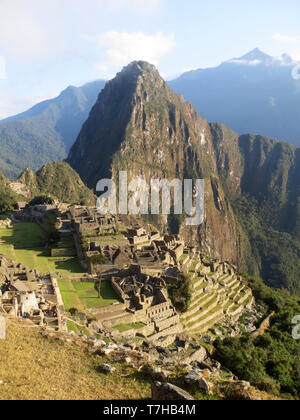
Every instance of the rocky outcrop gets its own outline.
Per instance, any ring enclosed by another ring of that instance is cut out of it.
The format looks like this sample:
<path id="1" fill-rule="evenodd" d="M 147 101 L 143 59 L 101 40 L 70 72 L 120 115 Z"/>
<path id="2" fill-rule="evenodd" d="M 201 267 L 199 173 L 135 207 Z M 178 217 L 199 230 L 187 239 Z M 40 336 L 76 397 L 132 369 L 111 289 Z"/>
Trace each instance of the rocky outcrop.
<path id="1" fill-rule="evenodd" d="M 156 382 L 152 384 L 151 388 L 152 392 L 152 400 L 161 401 L 172 401 L 176 400 L 181 401 L 190 400 L 194 400 L 194 398 L 187 392 L 176 386 L 169 383 L 164 383 Z"/>
<path id="2" fill-rule="evenodd" d="M 27 191 L 26 197 L 29 199 L 39 195 L 50 195 L 56 198 L 61 202 L 82 204 L 91 206 L 95 204 L 96 199 L 92 191 L 87 188 L 77 173 L 65 162 L 54 162 L 46 165 L 36 172 L 34 172 L 27 168 L 13 185 L 18 185 L 20 190 L 22 185 L 22 191 Z"/>

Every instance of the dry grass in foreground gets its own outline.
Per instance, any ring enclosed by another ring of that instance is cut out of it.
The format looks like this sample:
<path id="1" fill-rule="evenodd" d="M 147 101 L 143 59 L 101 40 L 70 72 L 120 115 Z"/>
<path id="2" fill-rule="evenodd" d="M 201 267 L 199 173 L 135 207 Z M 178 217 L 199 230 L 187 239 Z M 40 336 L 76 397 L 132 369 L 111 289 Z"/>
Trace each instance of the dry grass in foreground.
<path id="1" fill-rule="evenodd" d="M 99 364 L 107 362 L 103 357 L 90 355 L 84 347 L 52 339 L 44 338 L 37 328 L 32 328 L 29 324 L 8 320 L 7 337 L 6 341 L 0 341 L 0 381 L 4 381 L 0 386 L 0 400 L 103 400 L 128 399 L 140 399 L 151 398 L 150 383 L 137 376 L 132 369 L 123 365 L 113 364 L 117 369 L 117 373 L 110 375 L 106 375 L 96 370 Z"/>

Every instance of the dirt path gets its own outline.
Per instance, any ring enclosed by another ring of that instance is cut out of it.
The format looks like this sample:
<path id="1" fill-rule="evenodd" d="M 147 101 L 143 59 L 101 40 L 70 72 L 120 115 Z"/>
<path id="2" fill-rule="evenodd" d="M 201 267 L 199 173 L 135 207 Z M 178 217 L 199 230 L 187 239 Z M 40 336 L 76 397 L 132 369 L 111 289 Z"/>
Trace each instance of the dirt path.
<path id="1" fill-rule="evenodd" d="M 270 323 L 272 318 L 276 315 L 275 312 L 272 312 L 267 318 L 263 320 L 259 328 L 255 331 L 252 334 L 253 337 L 257 337 L 263 335 L 270 327 Z"/>

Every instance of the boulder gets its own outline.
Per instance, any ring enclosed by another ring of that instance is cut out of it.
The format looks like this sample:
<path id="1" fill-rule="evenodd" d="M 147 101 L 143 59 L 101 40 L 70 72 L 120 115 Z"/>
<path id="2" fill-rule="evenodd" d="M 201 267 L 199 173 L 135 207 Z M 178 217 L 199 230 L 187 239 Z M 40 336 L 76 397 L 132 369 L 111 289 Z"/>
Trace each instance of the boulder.
<path id="1" fill-rule="evenodd" d="M 194 384 L 198 382 L 202 377 L 203 373 L 202 374 L 202 370 L 198 369 L 193 369 L 186 375 L 184 379 L 186 383 L 190 385 L 190 384 Z"/>
<path id="2" fill-rule="evenodd" d="M 245 391 L 249 391 L 251 387 L 250 383 L 245 381 L 241 381 L 235 380 L 234 382 L 230 382 L 229 384 L 230 388 L 234 389 L 235 390 L 240 389 L 238 390 Z"/>
<path id="3" fill-rule="evenodd" d="M 208 383 L 205 378 L 201 378 L 197 383 L 198 386 L 200 390 L 204 391 L 207 395 L 211 394 L 211 384 Z"/>
<path id="4" fill-rule="evenodd" d="M 185 363 L 189 364 L 195 361 L 200 363 L 204 361 L 207 357 L 207 352 L 205 348 L 203 347 L 201 347 L 193 353 L 184 360 L 185 362 Z"/>
<path id="5" fill-rule="evenodd" d="M 107 364 L 102 364 L 99 366 L 99 370 L 104 373 L 112 373 L 116 371 L 116 368 L 113 367 Z"/>
<path id="6" fill-rule="evenodd" d="M 157 346 L 156 349 L 158 353 L 164 355 L 164 356 L 168 356 L 170 355 L 170 351 L 166 348 L 159 346 Z"/>
<path id="7" fill-rule="evenodd" d="M 171 401 L 175 400 L 179 401 L 194 400 L 194 398 L 187 392 L 180 388 L 169 383 L 166 383 L 156 382 L 152 384 L 151 388 L 152 392 L 152 400 L 163 401 Z"/>

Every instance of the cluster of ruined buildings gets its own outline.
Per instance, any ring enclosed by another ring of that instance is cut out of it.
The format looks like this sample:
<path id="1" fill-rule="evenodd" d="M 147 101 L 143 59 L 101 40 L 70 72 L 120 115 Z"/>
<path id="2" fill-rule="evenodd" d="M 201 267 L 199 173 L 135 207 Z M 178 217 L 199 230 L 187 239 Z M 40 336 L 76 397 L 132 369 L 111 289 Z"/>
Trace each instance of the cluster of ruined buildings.
<path id="1" fill-rule="evenodd" d="M 61 232 L 73 232 L 78 250 L 78 256 L 81 261 L 82 265 L 86 266 L 92 275 L 101 275 L 104 281 L 110 281 L 112 286 L 122 303 L 125 318 L 119 320 L 114 314 L 108 314 L 107 319 L 103 321 L 106 326 L 112 326 L 119 322 L 140 322 L 145 324 L 146 331 L 145 335 L 163 339 L 172 331 L 182 332 L 179 316 L 168 297 L 167 284 L 180 281 L 179 277 L 174 276 L 167 275 L 166 272 L 169 268 L 178 266 L 186 249 L 183 241 L 176 235 L 162 235 L 147 223 L 129 216 L 103 216 L 98 214 L 96 208 L 92 208 L 77 206 L 72 206 L 65 212 L 60 214 L 58 219 Z M 105 258 L 105 263 L 94 258 L 100 255 Z M 120 310 L 120 305 L 115 308 L 111 308 L 112 312 Z M 112 315 L 113 323 L 108 319 Z"/>
<path id="2" fill-rule="evenodd" d="M 89 264 L 91 273 L 96 273 L 107 270 L 109 266 L 121 269 L 132 264 L 136 264 L 147 270 L 154 272 L 160 272 L 167 266 L 177 264 L 184 252 L 184 242 L 177 236 L 162 236 L 149 225 L 144 222 L 144 226 L 136 226 L 136 220 L 130 220 L 130 218 L 125 216 L 103 216 L 98 214 L 96 208 L 92 208 L 76 206 L 72 206 L 68 210 L 59 217 L 60 231 L 73 231 L 77 238 L 77 242 L 84 246 L 82 250 L 84 259 L 88 262 L 93 262 L 93 257 L 99 255 L 105 256 L 107 262 L 104 267 L 102 263 L 98 265 L 94 263 Z"/>
<path id="3" fill-rule="evenodd" d="M 52 285 L 52 280 L 50 275 L 44 276 L 40 276 L 36 270 L 31 270 L 24 266 L 6 258 L 5 256 L 0 255 L 0 313 L 16 317 L 21 317 L 29 319 L 35 324 L 42 326 L 46 325 L 50 327 L 57 328 L 59 323 L 57 309 L 57 301 L 55 291 Z"/>
<path id="4" fill-rule="evenodd" d="M 97 208 L 78 206 L 58 205 L 54 208 L 41 208 L 27 209 L 25 213 L 29 216 L 55 211 L 57 215 L 57 226 L 60 233 L 73 235 L 79 261 L 93 279 L 101 277 L 102 281 L 109 281 L 121 303 L 92 311 L 102 326 L 111 332 L 117 326 L 122 324 L 141 323 L 145 326 L 137 331 L 159 345 L 164 346 L 171 344 L 174 336 L 185 329 L 195 332 L 213 325 L 227 315 L 239 315 L 244 308 L 243 304 L 250 306 L 253 302 L 251 290 L 247 288 L 236 274 L 236 267 L 227 262 L 208 260 L 196 248 L 186 247 L 184 242 L 178 235 L 162 235 L 150 225 L 141 219 L 131 216 L 103 216 L 97 213 Z M 170 301 L 167 290 L 168 286 L 180 283 L 184 273 L 189 273 L 192 282 L 193 298 L 189 311 L 180 317 Z M 42 291 L 36 296 L 35 290 L 36 302 L 31 317 L 45 306 Z M 4 291 L 6 304 L 8 297 L 13 300 L 13 282 L 6 283 Z M 22 306 L 25 294 L 32 293 L 23 291 L 24 296 L 19 292 L 17 310 L 22 312 Z M 133 333 L 130 331 L 123 334 L 127 335 Z"/>

